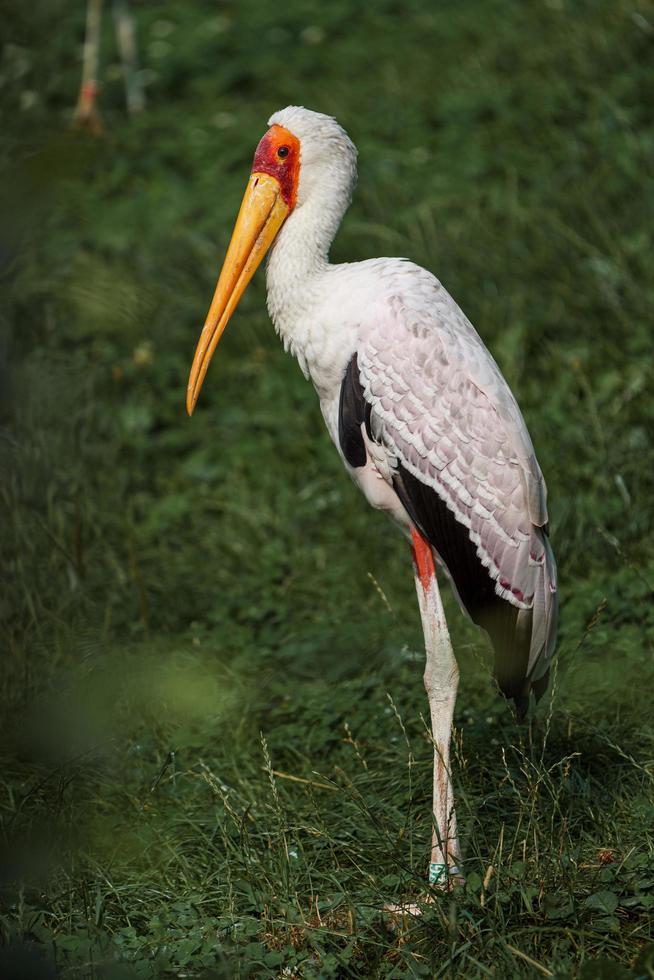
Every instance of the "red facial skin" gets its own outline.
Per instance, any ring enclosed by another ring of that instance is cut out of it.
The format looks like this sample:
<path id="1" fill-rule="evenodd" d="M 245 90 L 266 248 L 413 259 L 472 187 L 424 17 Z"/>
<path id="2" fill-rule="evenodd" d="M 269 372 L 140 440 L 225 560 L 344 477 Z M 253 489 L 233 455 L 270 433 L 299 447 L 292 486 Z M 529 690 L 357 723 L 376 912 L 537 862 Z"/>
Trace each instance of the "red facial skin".
<path id="1" fill-rule="evenodd" d="M 252 173 L 264 173 L 276 178 L 280 185 L 283 199 L 292 211 L 296 201 L 299 178 L 300 160 L 300 141 L 285 128 L 275 124 L 268 131 L 261 140 L 256 149 L 252 169 Z M 287 148 L 288 154 L 280 156 L 279 151 L 282 147 Z"/>

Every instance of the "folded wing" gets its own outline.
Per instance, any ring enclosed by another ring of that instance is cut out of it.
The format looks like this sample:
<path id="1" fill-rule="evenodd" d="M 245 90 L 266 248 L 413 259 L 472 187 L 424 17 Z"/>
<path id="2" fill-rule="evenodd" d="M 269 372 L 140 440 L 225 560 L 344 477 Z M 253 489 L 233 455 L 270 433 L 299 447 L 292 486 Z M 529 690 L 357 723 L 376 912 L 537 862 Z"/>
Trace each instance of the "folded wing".
<path id="1" fill-rule="evenodd" d="M 439 283 L 431 278 L 432 302 L 412 308 L 399 295 L 390 297 L 370 328 L 362 330 L 358 353 L 348 367 L 341 392 L 341 445 L 347 430 L 351 465 L 361 465 L 362 445 L 356 450 L 357 425 L 362 442 L 384 448 L 388 457 L 393 486 L 413 522 L 428 540 L 448 572 L 461 604 L 475 622 L 488 631 L 495 649 L 496 675 L 502 691 L 522 705 L 532 685 L 538 695 L 546 688 L 548 668 L 555 641 L 557 614 L 556 567 L 547 536 L 546 489 L 522 415 L 503 376 L 471 324 Z"/>

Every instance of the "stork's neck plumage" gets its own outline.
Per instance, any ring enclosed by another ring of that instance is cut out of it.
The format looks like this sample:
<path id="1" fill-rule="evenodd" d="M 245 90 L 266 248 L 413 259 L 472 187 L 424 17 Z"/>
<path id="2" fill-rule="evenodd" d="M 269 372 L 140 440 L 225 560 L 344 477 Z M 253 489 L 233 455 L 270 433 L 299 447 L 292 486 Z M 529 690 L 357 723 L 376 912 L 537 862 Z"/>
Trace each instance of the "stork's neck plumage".
<path id="1" fill-rule="evenodd" d="M 316 297 L 316 288 L 322 289 L 324 278 L 330 268 L 329 250 L 350 200 L 351 189 L 334 179 L 316 187 L 310 197 L 296 207 L 281 230 L 269 256 L 267 270 L 268 308 L 275 327 L 282 337 L 292 343 L 298 316 L 310 309 Z"/>
<path id="2" fill-rule="evenodd" d="M 279 317 L 283 319 L 291 294 L 302 293 L 314 277 L 322 275 L 329 264 L 328 253 L 348 202 L 337 213 L 330 205 L 329 195 L 325 194 L 308 201 L 299 207 L 290 215 L 272 247 L 267 264 L 267 280 L 269 308 L 276 325 Z"/>
<path id="3" fill-rule="evenodd" d="M 329 264 L 329 250 L 350 200 L 356 180 L 356 151 L 343 130 L 331 118 L 303 110 L 284 110 L 269 121 L 284 125 L 301 140 L 302 152 L 299 186 L 296 205 L 283 226 L 270 252 L 266 272 L 268 309 L 273 323 L 285 346 L 297 357 L 304 372 L 308 377 L 310 364 L 312 380 L 320 387 L 318 374 L 331 369 L 339 331 L 348 328 L 339 322 L 328 324 L 318 315 L 339 267 Z M 320 149 L 319 157 L 314 148 L 311 127 L 317 127 L 321 140 L 314 145 Z"/>

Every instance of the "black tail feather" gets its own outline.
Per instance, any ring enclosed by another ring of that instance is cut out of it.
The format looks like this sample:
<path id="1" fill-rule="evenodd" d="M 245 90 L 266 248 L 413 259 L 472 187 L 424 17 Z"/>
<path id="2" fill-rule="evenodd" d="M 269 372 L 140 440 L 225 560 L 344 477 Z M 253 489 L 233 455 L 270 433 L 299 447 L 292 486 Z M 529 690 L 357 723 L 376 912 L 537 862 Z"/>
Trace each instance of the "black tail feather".
<path id="1" fill-rule="evenodd" d="M 473 621 L 487 632 L 493 646 L 495 657 L 495 678 L 503 696 L 514 699 L 519 717 L 524 716 L 528 706 L 531 683 L 527 678 L 531 642 L 532 622 L 532 611 L 520 609 L 498 595 L 495 590 L 495 583 L 480 560 L 467 528 L 459 522 L 435 490 L 423 483 L 399 464 L 393 483 L 395 490 L 416 527 L 432 546 L 451 579 L 458 600 Z M 547 687 L 547 675 L 533 686 L 538 699 Z"/>

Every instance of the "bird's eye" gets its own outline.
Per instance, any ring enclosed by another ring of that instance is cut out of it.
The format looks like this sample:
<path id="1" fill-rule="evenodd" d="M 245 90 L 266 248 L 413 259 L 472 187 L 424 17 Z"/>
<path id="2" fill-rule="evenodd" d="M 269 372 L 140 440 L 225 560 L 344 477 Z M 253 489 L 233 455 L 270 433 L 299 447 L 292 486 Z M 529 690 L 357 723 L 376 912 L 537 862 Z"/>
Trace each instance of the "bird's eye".
<path id="1" fill-rule="evenodd" d="M 280 146 L 277 151 L 277 156 L 281 158 L 287 157 L 289 153 L 289 146 Z"/>

